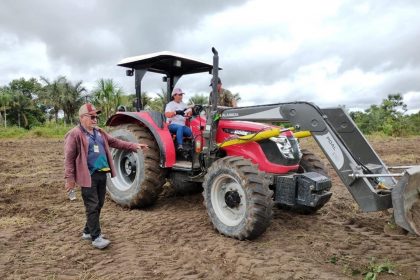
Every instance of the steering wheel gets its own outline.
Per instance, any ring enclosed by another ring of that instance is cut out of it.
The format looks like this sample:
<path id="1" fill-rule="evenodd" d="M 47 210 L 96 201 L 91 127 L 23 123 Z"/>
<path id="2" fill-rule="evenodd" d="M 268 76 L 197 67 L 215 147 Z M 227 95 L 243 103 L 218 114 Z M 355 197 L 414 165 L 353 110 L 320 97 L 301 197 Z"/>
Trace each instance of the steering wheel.
<path id="1" fill-rule="evenodd" d="M 203 106 L 199 104 L 195 104 L 192 109 L 192 115 L 197 116 L 199 116 L 201 112 L 204 108 Z"/>

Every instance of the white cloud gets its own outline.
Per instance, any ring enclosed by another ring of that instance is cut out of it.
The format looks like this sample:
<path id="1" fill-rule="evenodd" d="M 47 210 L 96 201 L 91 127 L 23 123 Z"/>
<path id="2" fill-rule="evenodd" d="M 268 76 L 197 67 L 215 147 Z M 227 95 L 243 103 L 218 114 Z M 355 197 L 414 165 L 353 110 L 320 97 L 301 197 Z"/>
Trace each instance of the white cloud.
<path id="1" fill-rule="evenodd" d="M 0 84 L 6 84 L 12 80 L 22 77 L 31 78 L 35 72 L 36 76 L 41 75 L 44 73 L 49 73 L 50 65 L 47 55 L 46 46 L 43 42 L 38 41 L 21 43 L 18 38 L 12 34 L 2 34 L 0 37 L 0 47 L 3 51 L 0 52 L 0 74 Z"/>
<path id="2" fill-rule="evenodd" d="M 99 78 L 112 78 L 130 93 L 134 92 L 134 79 L 124 76 L 124 69 L 114 65 L 122 58 L 154 51 L 169 50 L 183 53 L 211 62 L 211 46 L 218 47 L 222 69 L 221 74 L 225 87 L 242 96 L 241 105 L 246 105 L 303 100 L 313 102 L 323 107 L 345 105 L 349 108 L 366 108 L 372 104 L 379 104 L 388 94 L 401 93 L 410 110 L 420 109 L 420 53 L 418 49 L 418 35 L 420 31 L 420 6 L 414 1 L 369 0 L 356 2 L 348 0 L 298 1 L 270 0 L 191 2 L 181 0 L 169 8 L 166 1 L 125 1 L 123 5 L 108 1 L 75 1 L 70 4 L 60 2 L 40 1 L 35 4 L 25 0 L 5 3 L 0 11 L 0 86 L 16 78 L 45 76 L 52 79 L 59 75 L 65 75 L 71 80 L 83 80 L 87 88 L 92 89 Z M 178 85 L 190 94 L 199 93 L 208 94 L 209 75 L 183 76 Z M 143 89 L 152 92 L 159 92 L 165 86 L 158 77 L 146 75 Z"/>
<path id="3" fill-rule="evenodd" d="M 404 94 L 403 95 L 403 101 L 406 105 L 407 103 L 407 108 L 409 109 L 410 113 L 412 112 L 414 113 L 419 112 L 420 108 L 419 109 L 420 99 L 420 91 L 411 91 Z"/>

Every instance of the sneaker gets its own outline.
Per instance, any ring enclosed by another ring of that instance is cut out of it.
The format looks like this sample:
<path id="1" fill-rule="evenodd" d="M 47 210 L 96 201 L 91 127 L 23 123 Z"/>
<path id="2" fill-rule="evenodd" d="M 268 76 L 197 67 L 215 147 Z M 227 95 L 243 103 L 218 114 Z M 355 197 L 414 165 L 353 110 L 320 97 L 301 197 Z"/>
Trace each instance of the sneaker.
<path id="1" fill-rule="evenodd" d="M 84 240 L 92 240 L 92 239 L 91 235 L 83 232 L 82 235 L 81 239 L 82 238 Z M 99 236 L 105 237 L 101 234 Z"/>
<path id="2" fill-rule="evenodd" d="M 184 150 L 182 145 L 178 145 L 177 150 L 178 151 L 180 152 Z"/>
<path id="3" fill-rule="evenodd" d="M 92 240 L 92 244 L 95 248 L 102 249 L 106 248 L 111 242 L 108 240 L 104 238 L 101 235 L 99 236 L 93 241 Z"/>
<path id="4" fill-rule="evenodd" d="M 81 239 L 82 238 L 84 240 L 91 240 L 92 239 L 91 235 L 83 232 L 82 235 Z"/>

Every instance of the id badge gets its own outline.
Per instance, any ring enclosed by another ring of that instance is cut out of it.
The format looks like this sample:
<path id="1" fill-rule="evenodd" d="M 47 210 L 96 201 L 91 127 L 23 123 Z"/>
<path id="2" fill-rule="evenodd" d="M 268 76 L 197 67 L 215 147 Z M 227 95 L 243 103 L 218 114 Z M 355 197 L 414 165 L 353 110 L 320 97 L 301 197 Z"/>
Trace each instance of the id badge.
<path id="1" fill-rule="evenodd" d="M 96 144 L 93 146 L 94 150 L 95 153 L 99 153 L 99 146 Z"/>

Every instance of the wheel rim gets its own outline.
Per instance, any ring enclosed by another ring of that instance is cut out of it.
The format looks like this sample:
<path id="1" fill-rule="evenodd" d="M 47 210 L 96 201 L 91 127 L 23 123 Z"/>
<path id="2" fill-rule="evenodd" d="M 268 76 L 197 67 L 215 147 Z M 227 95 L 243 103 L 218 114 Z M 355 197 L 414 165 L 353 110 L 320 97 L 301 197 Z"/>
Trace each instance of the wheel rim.
<path id="1" fill-rule="evenodd" d="M 244 190 L 241 185 L 236 179 L 231 176 L 227 175 L 222 175 L 215 180 L 212 187 L 211 192 L 211 199 L 212 205 L 217 217 L 221 220 L 221 222 L 228 226 L 236 226 L 242 221 L 245 216 L 247 204 L 246 200 L 246 196 Z"/>
<path id="2" fill-rule="evenodd" d="M 113 183 L 118 190 L 123 191 L 128 190 L 133 184 L 136 180 L 138 162 L 137 156 L 132 152 L 126 151 L 124 150 L 114 149 L 112 154 L 114 161 L 116 172 L 116 177 L 112 178 Z"/>

